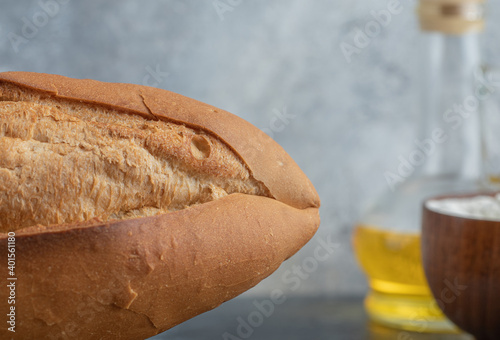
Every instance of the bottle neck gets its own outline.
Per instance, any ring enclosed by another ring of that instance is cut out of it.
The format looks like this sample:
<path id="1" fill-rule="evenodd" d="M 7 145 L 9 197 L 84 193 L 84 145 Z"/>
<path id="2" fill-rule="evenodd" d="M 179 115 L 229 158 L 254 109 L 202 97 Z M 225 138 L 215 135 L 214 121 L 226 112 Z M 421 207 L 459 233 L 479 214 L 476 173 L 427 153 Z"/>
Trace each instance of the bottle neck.
<path id="1" fill-rule="evenodd" d="M 467 179 L 478 179 L 481 175 L 480 119 L 479 112 L 481 93 L 477 90 L 482 81 L 479 41 L 478 33 L 468 33 L 460 35 L 449 35 L 437 32 L 422 34 L 426 45 L 422 50 L 426 54 L 423 58 L 422 76 L 421 107 L 422 122 L 418 140 L 423 147 L 427 147 L 427 160 L 420 169 L 421 175 L 443 175 Z"/>

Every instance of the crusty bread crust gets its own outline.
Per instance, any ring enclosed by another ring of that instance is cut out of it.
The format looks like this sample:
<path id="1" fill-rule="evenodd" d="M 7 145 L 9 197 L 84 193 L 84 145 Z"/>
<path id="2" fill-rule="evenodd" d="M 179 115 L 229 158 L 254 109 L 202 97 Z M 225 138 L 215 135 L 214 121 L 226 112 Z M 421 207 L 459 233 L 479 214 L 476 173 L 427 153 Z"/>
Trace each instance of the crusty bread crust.
<path id="1" fill-rule="evenodd" d="M 269 198 L 239 194 L 234 194 L 221 199 L 168 214 L 67 229 L 58 228 L 48 232 L 21 231 L 16 240 L 17 268 L 17 312 L 16 339 L 76 338 L 81 339 L 143 339 L 168 329 L 194 316 L 211 309 L 247 290 L 272 273 L 286 259 L 302 247 L 315 231 L 319 222 L 318 210 L 314 208 L 299 210 Z M 3 322 L 0 333 L 2 340 L 11 334 L 6 329 L 9 325 Z M 1 242 L 0 253 L 6 254 L 6 242 Z M 6 290 L 4 286 L 0 299 L 7 301 Z M 5 266 L 1 266 L 3 277 L 9 277 Z"/>
<path id="2" fill-rule="evenodd" d="M 20 103 L 9 103 L 8 113 L 33 111 L 34 120 L 43 119 L 45 113 L 59 114 L 72 104 L 116 112 L 123 115 L 132 114 L 147 122 L 182 125 L 206 139 L 196 149 L 203 153 L 206 140 L 212 146 L 221 141 L 215 150 L 224 159 L 236 157 L 234 168 L 218 171 L 209 164 L 202 164 L 190 173 L 194 180 L 221 173 L 229 180 L 235 172 L 240 174 L 242 183 L 250 185 L 248 193 L 239 187 L 235 192 L 190 204 L 170 213 L 131 215 L 74 219 L 69 223 L 28 225 L 15 231 L 16 276 L 16 334 L 8 331 L 9 324 L 3 322 L 0 327 L 0 338 L 31 339 L 143 339 L 161 332 L 203 312 L 211 309 L 249 289 L 276 270 L 282 261 L 290 257 L 312 237 L 319 224 L 319 199 L 311 183 L 288 155 L 269 137 L 241 119 L 219 109 L 167 91 L 129 84 L 112 84 L 32 73 L 2 73 L 0 77 L 0 101 L 10 102 L 15 91 L 21 92 Z M 0 257 L 7 259 L 9 235 L 0 232 Z M 0 291 L 0 301 L 7 306 L 9 291 L 4 284 Z M 84 126 L 101 139 L 100 126 L 94 131 L 91 126 Z M 180 145 L 175 155 L 191 154 Z M 5 264 L 0 270 L 4 278 L 10 277 Z M 59 103 L 62 111 L 52 112 L 54 103 Z M 34 94 L 40 102 L 29 102 Z"/>
<path id="3" fill-rule="evenodd" d="M 149 119 L 158 119 L 180 123 L 212 133 L 226 143 L 241 157 L 257 180 L 263 182 L 277 200 L 297 208 L 318 207 L 320 203 L 317 193 L 310 181 L 286 152 L 266 134 L 244 120 L 228 112 L 169 91 L 140 85 L 117 83 L 106 83 L 88 79 L 82 80 L 55 75 L 24 72 L 0 72 L 0 89 L 3 83 L 17 85 L 25 91 L 32 90 L 59 100 L 67 99 L 91 105 L 104 106 L 126 113 L 141 115 Z"/>
<path id="4" fill-rule="evenodd" d="M 253 178 L 245 166 L 224 143 L 210 135 L 181 125 L 160 121 L 151 121 L 138 116 L 100 110 L 82 105 L 63 105 L 58 102 L 42 103 L 34 96 L 15 96 L 4 87 L 2 93 L 17 101 L 0 101 L 0 203 L 0 231 L 12 231 L 38 224 L 46 225 L 81 222 L 94 218 L 105 220 L 150 216 L 186 208 L 195 204 L 201 204 L 234 193 L 270 196 L 264 185 Z"/>

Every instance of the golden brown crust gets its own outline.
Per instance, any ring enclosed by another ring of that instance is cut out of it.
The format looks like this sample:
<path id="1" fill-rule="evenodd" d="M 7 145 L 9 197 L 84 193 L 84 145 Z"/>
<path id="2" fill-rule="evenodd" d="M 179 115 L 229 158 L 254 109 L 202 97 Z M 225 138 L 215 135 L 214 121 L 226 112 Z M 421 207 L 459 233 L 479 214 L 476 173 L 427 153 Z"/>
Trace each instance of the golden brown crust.
<path id="1" fill-rule="evenodd" d="M 296 209 L 269 198 L 239 194 L 234 194 L 217 200 L 168 214 L 103 224 L 96 223 L 67 229 L 56 226 L 41 233 L 35 229 L 24 229 L 16 235 L 17 314 L 16 339 L 76 338 L 81 339 L 143 339 L 163 331 L 196 315 L 211 309 L 245 291 L 273 272 L 281 263 L 304 245 L 315 231 L 319 223 L 318 208 Z M 4 233 L 0 243 L 0 254 L 7 254 L 7 239 Z M 0 339 L 13 335 L 5 329 L 9 326 L 4 322 L 0 327 Z M 4 287 L 0 291 L 0 301 L 7 301 L 8 290 Z M 1 277 L 8 277 L 6 266 L 1 266 Z"/>
<path id="2" fill-rule="evenodd" d="M 55 75 L 24 72 L 7 72 L 0 74 L 0 88 L 2 83 L 14 84 L 22 88 L 34 90 L 59 99 L 68 99 L 95 105 L 104 105 L 127 113 L 138 114 L 151 119 L 163 119 L 180 123 L 199 128 L 212 133 L 233 148 L 247 165 L 255 178 L 264 183 L 271 193 L 273 197 L 282 202 L 297 208 L 319 207 L 319 198 L 313 186 L 309 180 L 287 153 L 267 135 L 252 125 L 231 113 L 169 91 L 145 86 L 119 83 L 106 83 L 88 79 L 82 80 Z"/>
<path id="3" fill-rule="evenodd" d="M 178 124 L 147 120 L 137 116 L 97 110 L 74 104 L 70 106 L 57 102 L 40 104 L 35 96 L 17 97 L 3 85 L 1 91 L 8 97 L 19 101 L 0 101 L 0 203 L 0 230 L 5 232 L 40 224 L 46 225 L 79 222 L 98 217 L 103 220 L 150 216 L 213 200 L 235 192 L 264 196 L 269 196 L 263 185 L 251 177 L 248 170 L 227 146 L 214 137 Z"/>
<path id="4" fill-rule="evenodd" d="M 283 261 L 291 256 L 313 236 L 319 224 L 319 197 L 310 182 L 289 156 L 265 134 L 239 118 L 219 109 L 167 91 L 129 84 L 112 84 L 32 73 L 1 73 L 0 78 L 0 100 L 8 100 L 14 86 L 24 95 L 35 94 L 61 106 L 32 103 L 6 103 L 9 122 L 4 143 L 17 143 L 15 149 L 20 151 L 20 143 L 33 140 L 38 128 L 31 126 L 25 132 L 11 124 L 17 114 L 41 123 L 48 115 L 58 121 L 70 121 L 77 125 L 65 131 L 70 134 L 80 129 L 106 147 L 106 136 L 124 135 L 147 148 L 153 140 L 139 132 L 134 122 L 129 122 L 136 130 L 117 129 L 89 113 L 91 124 L 86 126 L 85 112 L 74 121 L 63 113 L 72 104 L 93 108 L 102 107 L 114 111 L 107 119 L 120 112 L 125 120 L 135 118 L 148 122 L 159 120 L 203 131 L 189 138 L 193 151 L 181 143 L 176 150 L 169 150 L 176 142 L 159 139 L 151 153 L 160 158 L 172 151 L 178 158 L 194 156 L 187 164 L 195 164 L 209 153 L 207 146 L 217 144 L 211 138 L 219 140 L 238 155 L 246 167 L 240 168 L 236 161 L 227 162 L 223 160 L 204 164 L 193 177 L 205 178 L 203 171 L 230 179 L 237 172 L 243 181 L 257 180 L 256 191 L 214 197 L 212 201 L 188 206 L 184 209 L 154 216 L 108 220 L 99 216 L 84 221 L 51 225 L 38 225 L 16 230 L 15 242 L 16 312 L 16 333 L 9 332 L 5 321 L 0 327 L 0 338 L 31 339 L 143 339 L 158 333 L 212 308 L 244 292 L 272 273 Z M 27 157 L 5 153 L 0 158 L 0 176 L 2 165 L 16 168 L 16 164 L 31 164 L 33 153 Z M 7 259 L 8 235 L 0 232 L 0 257 Z M 0 291 L 0 301 L 5 304 L 10 290 L 4 284 Z M 214 153 L 225 159 L 232 157 L 220 146 Z M 46 131 L 62 128 L 48 119 Z M 8 266 L 0 266 L 3 277 L 9 277 Z M 217 166 L 225 166 L 230 163 L 236 166 L 217 170 Z M 69 140 L 78 141 L 82 139 L 69 136 Z M 259 191 L 261 182 L 266 192 Z"/>

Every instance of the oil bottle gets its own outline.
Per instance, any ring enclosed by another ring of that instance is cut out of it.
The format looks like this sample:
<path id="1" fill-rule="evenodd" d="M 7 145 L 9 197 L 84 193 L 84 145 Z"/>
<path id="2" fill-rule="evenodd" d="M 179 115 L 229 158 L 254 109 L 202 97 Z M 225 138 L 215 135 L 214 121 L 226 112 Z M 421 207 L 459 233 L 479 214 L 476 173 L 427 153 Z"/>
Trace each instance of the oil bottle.
<path id="1" fill-rule="evenodd" d="M 427 285 L 421 261 L 420 244 L 421 202 L 427 197 L 445 194 L 478 191 L 481 185 L 481 162 L 480 111 L 481 102 L 488 94 L 488 86 L 482 75 L 479 42 L 479 35 L 483 28 L 483 2 L 478 0 L 419 0 L 418 11 L 423 45 L 420 49 L 421 57 L 421 91 L 419 120 L 412 150 L 400 157 L 397 171 L 384 173 L 388 186 L 387 193 L 375 201 L 371 208 L 360 220 L 353 232 L 353 244 L 358 261 L 368 278 L 370 289 L 365 299 L 366 310 L 372 320 L 381 324 L 401 329 L 423 332 L 453 332 L 457 329 L 443 316 L 431 294 Z"/>

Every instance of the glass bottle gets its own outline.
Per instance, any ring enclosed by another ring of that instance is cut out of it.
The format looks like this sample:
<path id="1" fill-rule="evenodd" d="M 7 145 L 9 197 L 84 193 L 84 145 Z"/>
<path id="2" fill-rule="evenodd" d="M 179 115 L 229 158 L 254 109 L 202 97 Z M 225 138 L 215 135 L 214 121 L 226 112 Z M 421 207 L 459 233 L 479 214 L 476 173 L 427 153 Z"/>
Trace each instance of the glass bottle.
<path id="1" fill-rule="evenodd" d="M 370 290 L 365 300 L 365 307 L 372 320 L 388 326 L 421 332 L 444 332 L 457 330 L 440 311 L 428 288 L 421 263 L 420 246 L 420 218 L 422 201 L 427 197 L 443 194 L 478 191 L 481 180 L 481 147 L 479 109 L 485 82 L 481 75 L 481 63 L 479 49 L 479 34 L 483 27 L 483 13 L 482 2 L 475 0 L 420 0 L 418 11 L 424 44 L 420 75 L 422 79 L 420 123 L 413 149 L 406 155 L 400 156 L 397 171 L 384 173 L 389 189 L 386 195 L 378 199 L 355 227 L 353 238 L 354 247 L 359 263 L 369 279 Z"/>
<path id="2" fill-rule="evenodd" d="M 483 67 L 483 71 L 485 79 L 484 83 L 483 94 L 484 98 L 481 102 L 481 108 L 482 128 L 481 132 L 482 136 L 483 176 L 483 183 L 494 191 L 500 191 L 500 110 L 500 69 L 498 64 L 488 65 Z"/>

